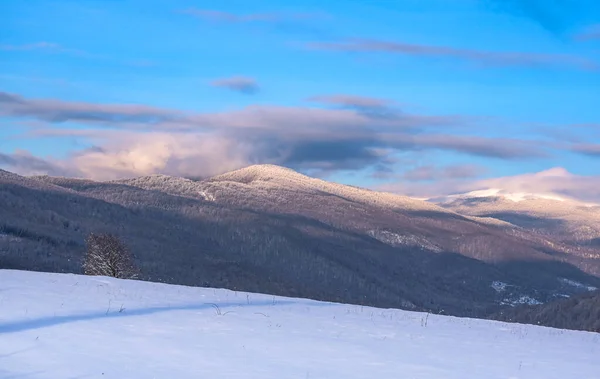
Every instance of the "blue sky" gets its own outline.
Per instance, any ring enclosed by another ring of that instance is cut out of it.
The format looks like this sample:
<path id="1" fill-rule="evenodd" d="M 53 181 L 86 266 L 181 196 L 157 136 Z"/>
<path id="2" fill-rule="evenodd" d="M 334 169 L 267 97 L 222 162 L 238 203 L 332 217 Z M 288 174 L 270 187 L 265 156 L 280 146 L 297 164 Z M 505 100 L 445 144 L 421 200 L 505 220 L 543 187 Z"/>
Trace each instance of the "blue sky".
<path id="1" fill-rule="evenodd" d="M 276 163 L 337 181 L 424 196 L 477 189 L 488 184 L 513 186 L 513 190 L 541 190 L 596 200 L 600 173 L 600 3 L 592 0 L 547 0 L 317 1 L 76 1 L 4 0 L 0 8 L 0 167 L 24 174 L 70 175 L 104 179 L 160 173 L 198 178 L 255 163 Z"/>

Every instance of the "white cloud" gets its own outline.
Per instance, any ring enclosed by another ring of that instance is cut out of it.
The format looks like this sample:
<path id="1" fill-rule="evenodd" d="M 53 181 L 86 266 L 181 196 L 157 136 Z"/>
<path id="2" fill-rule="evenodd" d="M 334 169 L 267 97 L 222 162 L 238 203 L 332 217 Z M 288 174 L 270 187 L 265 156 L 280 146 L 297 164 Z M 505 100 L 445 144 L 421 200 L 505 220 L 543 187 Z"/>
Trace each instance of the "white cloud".
<path id="1" fill-rule="evenodd" d="M 160 173 L 184 176 L 206 176 L 220 173 L 247 165 L 249 153 L 243 144 L 237 144 L 231 140 L 213 135 L 198 135 L 155 133 L 137 133 L 115 132 L 120 135 L 101 148 L 81 151 L 73 157 L 69 164 L 83 176 L 103 180 Z"/>

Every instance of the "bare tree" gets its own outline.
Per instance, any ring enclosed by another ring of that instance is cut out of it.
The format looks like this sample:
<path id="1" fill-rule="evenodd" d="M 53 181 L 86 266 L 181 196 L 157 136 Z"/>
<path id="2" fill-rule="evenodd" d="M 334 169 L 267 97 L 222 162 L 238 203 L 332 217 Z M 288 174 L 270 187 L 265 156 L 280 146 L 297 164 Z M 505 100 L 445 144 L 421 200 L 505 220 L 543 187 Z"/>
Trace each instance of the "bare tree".
<path id="1" fill-rule="evenodd" d="M 132 279 L 137 277 L 138 272 L 134 263 L 132 255 L 129 250 L 119 238 L 111 234 L 97 234 L 91 233 L 86 240 L 86 250 L 83 267 L 85 275 L 91 275 L 108 276 L 117 278 Z"/>

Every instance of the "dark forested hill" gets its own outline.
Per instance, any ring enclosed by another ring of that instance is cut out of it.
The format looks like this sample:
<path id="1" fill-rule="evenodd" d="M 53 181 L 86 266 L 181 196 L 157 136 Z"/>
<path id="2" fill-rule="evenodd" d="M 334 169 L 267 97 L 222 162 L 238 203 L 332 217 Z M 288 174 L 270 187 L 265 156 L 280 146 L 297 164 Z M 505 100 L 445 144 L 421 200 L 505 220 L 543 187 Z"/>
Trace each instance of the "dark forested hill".
<path id="1" fill-rule="evenodd" d="M 560 300 L 546 304 L 531 306 L 522 306 L 509 309 L 505 309 L 493 315 L 492 318 L 503 321 L 543 325 L 563 329 L 573 329 L 600 332 L 600 291 L 593 292 L 584 294 L 566 299 Z"/>

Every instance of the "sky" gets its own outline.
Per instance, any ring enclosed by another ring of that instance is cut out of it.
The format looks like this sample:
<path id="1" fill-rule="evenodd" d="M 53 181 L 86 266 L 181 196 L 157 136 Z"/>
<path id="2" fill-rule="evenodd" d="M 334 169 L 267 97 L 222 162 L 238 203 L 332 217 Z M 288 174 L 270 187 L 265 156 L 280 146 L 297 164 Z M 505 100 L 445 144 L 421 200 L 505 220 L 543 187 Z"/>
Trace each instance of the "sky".
<path id="1" fill-rule="evenodd" d="M 3 0 L 0 4 L 0 168 L 25 175 L 47 174 L 105 180 L 155 174 L 202 178 L 253 164 L 273 163 L 329 180 L 423 198 L 495 187 L 512 192 L 545 192 L 600 202 L 600 3 L 596 0 L 370 0 L 285 0 L 168 1 L 164 0 Z"/>

